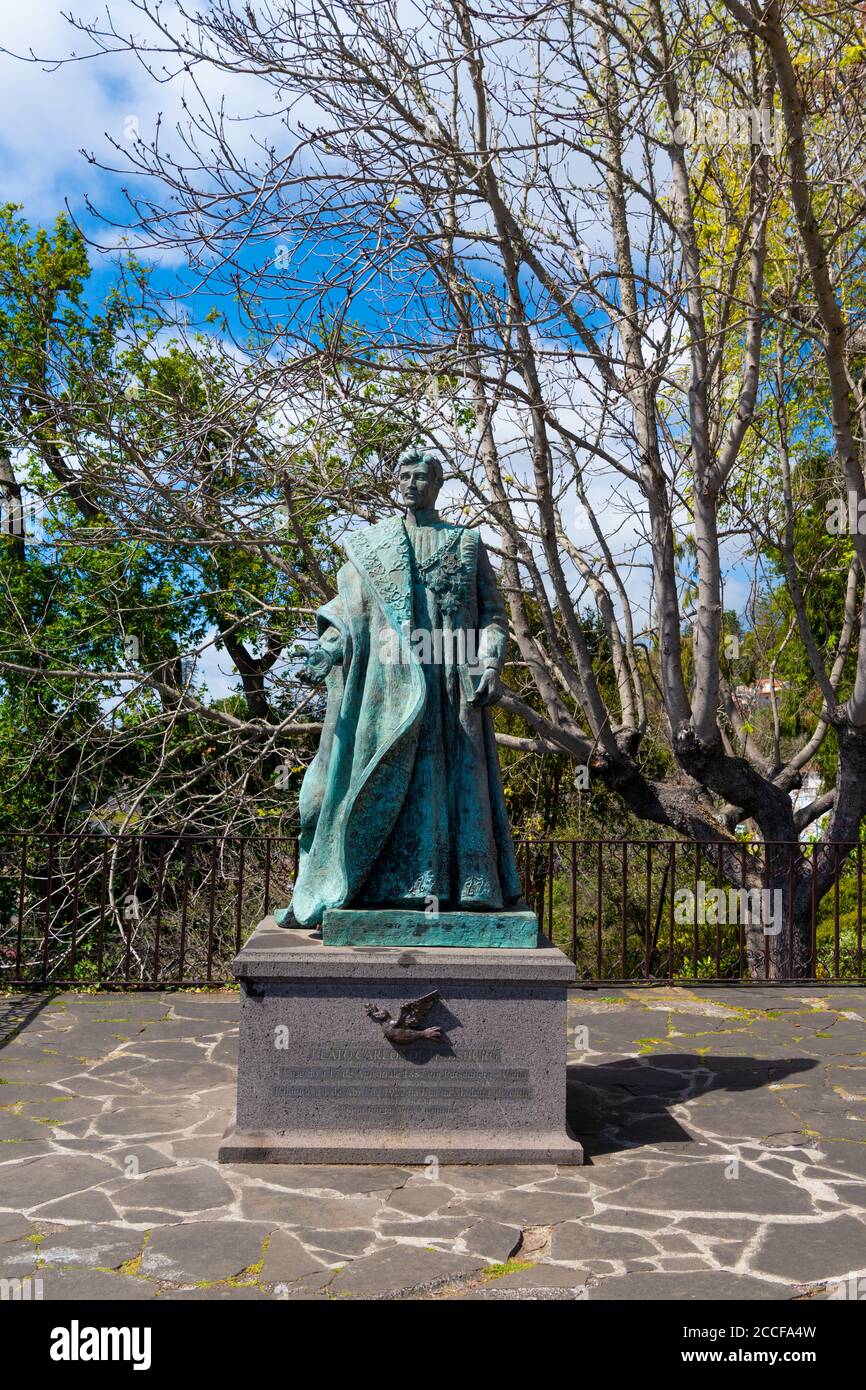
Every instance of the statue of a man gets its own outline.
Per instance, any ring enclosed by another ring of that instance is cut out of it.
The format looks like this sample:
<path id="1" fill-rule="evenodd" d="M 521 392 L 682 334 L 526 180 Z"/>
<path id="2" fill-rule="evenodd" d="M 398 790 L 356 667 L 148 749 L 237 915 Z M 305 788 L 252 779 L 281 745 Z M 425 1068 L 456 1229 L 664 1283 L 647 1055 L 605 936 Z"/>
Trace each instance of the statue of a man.
<path id="1" fill-rule="evenodd" d="M 300 925 L 317 926 L 326 908 L 398 907 L 493 911 L 516 906 L 521 894 L 488 706 L 501 696 L 500 676 L 507 645 L 506 617 L 489 560 L 478 531 L 444 522 L 434 509 L 444 472 L 438 455 L 414 448 L 400 457 L 397 476 L 407 511 L 349 537 L 344 545 L 348 560 L 337 576 L 337 597 L 318 611 L 318 640 L 307 660 L 308 675 L 327 682 L 327 710 L 318 752 L 305 777 L 300 794 L 301 858 L 291 911 Z"/>

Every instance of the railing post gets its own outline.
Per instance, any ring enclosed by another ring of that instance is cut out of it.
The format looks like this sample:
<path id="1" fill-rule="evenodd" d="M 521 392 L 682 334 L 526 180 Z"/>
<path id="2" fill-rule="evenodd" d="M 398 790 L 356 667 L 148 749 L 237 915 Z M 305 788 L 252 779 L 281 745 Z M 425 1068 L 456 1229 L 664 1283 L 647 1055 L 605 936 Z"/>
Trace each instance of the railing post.
<path id="1" fill-rule="evenodd" d="M 18 920 L 16 938 L 15 976 L 19 982 L 22 978 L 22 962 L 23 928 L 25 909 L 28 838 L 26 833 L 22 838 L 21 860 L 19 886 Z"/>
<path id="2" fill-rule="evenodd" d="M 669 908 L 669 942 L 668 965 L 668 981 L 673 984 L 674 976 L 675 924 L 676 863 L 676 841 L 670 841 L 670 885 Z"/>
<path id="3" fill-rule="evenodd" d="M 858 904 L 857 911 L 857 971 L 858 977 L 862 977 L 863 973 L 862 948 L 863 924 L 863 867 L 862 844 L 857 845 L 857 881 L 858 889 L 857 900 Z"/>
<path id="4" fill-rule="evenodd" d="M 49 836 L 48 843 L 46 892 L 46 899 L 42 962 L 42 983 L 46 985 L 48 977 L 50 920 L 53 880 L 54 856 L 54 839 Z"/>
<path id="5" fill-rule="evenodd" d="M 235 953 L 240 952 L 242 936 L 242 914 L 244 871 L 244 861 L 246 841 L 242 839 L 240 843 L 237 889 L 235 931 Z"/>
<path id="6" fill-rule="evenodd" d="M 627 981 L 628 975 L 627 952 L 627 876 L 628 854 L 628 842 L 623 840 L 622 845 L 621 913 L 621 941 L 622 963 L 622 979 Z"/>

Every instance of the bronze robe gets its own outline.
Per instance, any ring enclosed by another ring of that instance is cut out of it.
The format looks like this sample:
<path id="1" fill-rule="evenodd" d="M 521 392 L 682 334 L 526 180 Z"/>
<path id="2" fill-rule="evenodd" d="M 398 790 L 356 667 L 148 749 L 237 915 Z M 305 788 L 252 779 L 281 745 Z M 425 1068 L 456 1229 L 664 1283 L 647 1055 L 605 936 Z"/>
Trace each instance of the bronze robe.
<path id="1" fill-rule="evenodd" d="M 291 908 L 300 924 L 317 925 L 326 907 L 397 906 L 497 910 L 517 904 L 521 894 L 489 710 L 470 703 L 480 668 L 502 666 L 507 642 L 506 619 L 493 572 L 477 531 L 449 525 L 434 515 L 422 526 L 394 517 L 348 540 L 349 562 L 338 575 L 338 597 L 319 612 L 320 642 L 341 657 L 328 678 L 328 708 L 319 751 L 304 780 L 301 795 L 301 863 Z"/>

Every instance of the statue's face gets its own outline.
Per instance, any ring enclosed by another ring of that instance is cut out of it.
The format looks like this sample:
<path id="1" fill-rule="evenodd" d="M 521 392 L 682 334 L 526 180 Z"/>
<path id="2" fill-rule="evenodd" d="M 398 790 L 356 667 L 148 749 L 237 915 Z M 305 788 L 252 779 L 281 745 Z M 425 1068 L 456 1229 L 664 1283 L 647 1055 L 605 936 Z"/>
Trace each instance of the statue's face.
<path id="1" fill-rule="evenodd" d="M 435 465 L 423 460 L 402 462 L 399 467 L 398 482 L 402 497 L 408 508 L 433 508 L 441 486 L 441 480 Z"/>

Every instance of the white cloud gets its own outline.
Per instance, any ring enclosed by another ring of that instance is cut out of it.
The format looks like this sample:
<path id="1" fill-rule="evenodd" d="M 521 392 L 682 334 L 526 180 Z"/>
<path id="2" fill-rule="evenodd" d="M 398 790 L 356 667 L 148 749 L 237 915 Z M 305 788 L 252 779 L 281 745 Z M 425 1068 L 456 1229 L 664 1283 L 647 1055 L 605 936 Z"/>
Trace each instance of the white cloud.
<path id="1" fill-rule="evenodd" d="M 123 141 L 126 117 L 134 113 L 143 119 L 154 107 L 154 85 L 132 60 L 93 60 L 58 64 L 44 61 L 22 61 L 29 53 L 58 60 L 81 48 L 81 39 L 61 14 L 55 0 L 28 0 L 28 4 L 5 7 L 2 43 L 7 52 L 0 54 L 0 149 L 3 159 L 5 196 L 24 204 L 27 216 L 36 221 L 50 221 L 63 207 L 65 198 L 78 210 L 85 194 L 95 197 L 108 188 L 108 177 L 81 157 L 80 149 L 104 144 L 104 133 Z M 113 8 L 120 24 L 136 13 L 123 0 Z"/>

